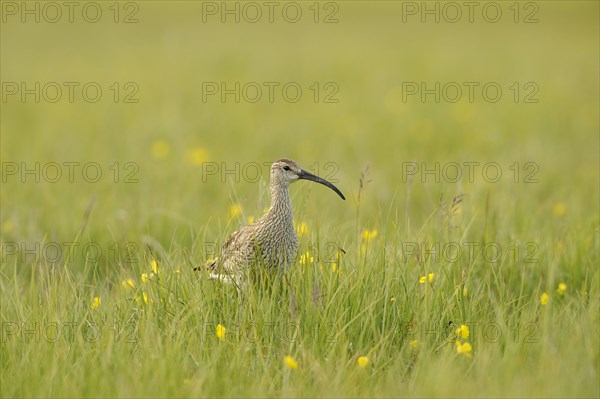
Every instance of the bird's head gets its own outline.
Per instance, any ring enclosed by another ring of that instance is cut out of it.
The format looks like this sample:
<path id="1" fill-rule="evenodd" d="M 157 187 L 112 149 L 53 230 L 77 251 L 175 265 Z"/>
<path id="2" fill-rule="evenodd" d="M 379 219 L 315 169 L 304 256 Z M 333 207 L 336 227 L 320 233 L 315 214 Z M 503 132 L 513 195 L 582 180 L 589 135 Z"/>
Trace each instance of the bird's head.
<path id="1" fill-rule="evenodd" d="M 300 165 L 296 162 L 288 159 L 280 159 L 272 164 L 270 174 L 271 184 L 276 185 L 285 185 L 286 187 L 290 184 L 300 179 L 309 180 L 322 184 L 330 188 L 338 194 L 341 198 L 345 200 L 345 197 L 337 187 L 328 181 L 306 171 L 302 169 Z"/>

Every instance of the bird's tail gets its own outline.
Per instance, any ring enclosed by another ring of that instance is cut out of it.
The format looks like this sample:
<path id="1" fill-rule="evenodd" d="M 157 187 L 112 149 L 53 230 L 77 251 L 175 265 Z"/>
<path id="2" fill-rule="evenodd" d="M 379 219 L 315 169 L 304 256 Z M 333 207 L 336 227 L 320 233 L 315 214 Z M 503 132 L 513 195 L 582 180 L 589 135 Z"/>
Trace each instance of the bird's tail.
<path id="1" fill-rule="evenodd" d="M 204 265 L 195 267 L 193 270 L 196 271 L 200 271 L 204 270 L 209 271 L 212 273 L 216 270 L 217 266 L 217 263 L 218 259 L 214 259 L 216 260 L 211 260 L 205 263 Z"/>
<path id="2" fill-rule="evenodd" d="M 209 271 L 209 279 L 214 280 L 218 280 L 223 283 L 228 284 L 232 284 L 239 288 L 241 285 L 241 280 L 238 276 L 234 275 L 230 275 L 225 273 L 220 273 L 218 269 L 218 259 L 207 261 L 203 266 L 198 266 L 194 268 L 194 271 Z"/>

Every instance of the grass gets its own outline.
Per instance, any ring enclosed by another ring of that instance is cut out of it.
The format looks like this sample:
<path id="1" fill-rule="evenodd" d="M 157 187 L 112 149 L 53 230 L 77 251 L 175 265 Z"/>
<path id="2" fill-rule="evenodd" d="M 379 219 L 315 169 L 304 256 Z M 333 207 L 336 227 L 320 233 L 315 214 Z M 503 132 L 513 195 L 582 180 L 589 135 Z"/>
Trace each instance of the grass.
<path id="1" fill-rule="evenodd" d="M 399 24 L 401 2 L 340 2 L 339 24 L 201 23 L 200 2 L 139 2 L 139 24 L 2 23 L 1 70 L 2 82 L 98 82 L 106 94 L 99 103 L 6 100 L 1 103 L 2 160 L 0 293 L 2 326 L 0 353 L 2 397 L 373 397 L 599 397 L 600 335 L 598 140 L 598 4 L 539 1 L 539 23 Z M 296 224 L 304 223 L 298 259 L 283 282 L 241 293 L 191 270 L 218 253 L 218 247 L 236 228 L 261 215 L 268 202 L 268 162 L 288 156 L 335 182 L 349 200 L 343 202 L 326 188 L 303 181 L 291 187 Z M 306 93 L 301 102 L 202 102 L 202 82 L 297 82 Z M 402 82 L 498 82 L 506 92 L 500 102 L 402 101 Z M 139 104 L 112 103 L 111 83 L 136 82 Z M 537 82 L 539 103 L 513 102 L 508 85 Z M 309 85 L 336 82 L 338 103 L 313 102 Z M 445 168 L 453 161 L 462 166 L 463 177 L 452 183 Z M 497 162 L 503 176 L 492 183 L 482 165 Z M 55 182 L 50 182 L 49 162 L 57 162 L 63 175 Z M 89 182 L 93 169 L 83 169 L 94 161 L 103 174 L 96 182 Z M 469 354 L 457 352 L 456 340 L 472 345 Z M 413 160 L 420 170 L 409 180 L 405 170 Z M 464 162 L 479 162 L 470 180 Z M 456 329 L 466 324 L 470 336 L 458 338 Z M 439 164 L 439 176 L 421 172 Z M 285 357 L 291 356 L 298 367 L 286 367 Z M 65 162 L 75 162 L 72 180 Z M 218 325 L 225 327 L 223 340 L 216 335 Z M 39 163 L 39 172 L 20 174 Z"/>

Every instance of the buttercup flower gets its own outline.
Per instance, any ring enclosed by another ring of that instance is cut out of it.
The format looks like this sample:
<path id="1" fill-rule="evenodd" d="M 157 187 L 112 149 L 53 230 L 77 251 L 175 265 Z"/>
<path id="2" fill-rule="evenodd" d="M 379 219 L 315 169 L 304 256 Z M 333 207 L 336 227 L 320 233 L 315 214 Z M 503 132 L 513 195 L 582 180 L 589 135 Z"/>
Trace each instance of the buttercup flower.
<path id="1" fill-rule="evenodd" d="M 308 224 L 304 222 L 300 222 L 297 226 L 296 230 L 297 232 L 298 237 L 300 238 L 305 235 L 308 234 L 309 230 Z"/>
<path id="2" fill-rule="evenodd" d="M 170 146 L 168 142 L 164 140 L 160 139 L 162 140 L 157 140 L 153 142 L 151 151 L 152 155 L 155 159 L 160 160 L 165 158 L 169 155 L 170 151 Z"/>
<path id="3" fill-rule="evenodd" d="M 566 204 L 563 202 L 559 202 L 553 205 L 552 211 L 554 215 L 561 216 L 565 214 L 566 210 Z"/>
<path id="4" fill-rule="evenodd" d="M 306 253 L 301 255 L 300 260 L 300 264 L 309 264 L 314 262 L 314 257 L 307 251 Z"/>
<path id="5" fill-rule="evenodd" d="M 457 336 L 463 339 L 467 339 L 468 338 L 470 333 L 469 330 L 468 326 L 463 324 L 458 328 L 455 330 Z"/>
<path id="6" fill-rule="evenodd" d="M 374 229 L 375 230 L 370 230 L 366 229 L 362 232 L 361 237 L 363 240 L 368 242 L 377 237 L 378 233 L 378 231 Z"/>
<path id="7" fill-rule="evenodd" d="M 209 154 L 208 152 L 205 148 L 197 146 L 187 151 L 187 160 L 190 164 L 195 165 L 200 165 L 207 161 L 209 158 Z"/>
<path id="8" fill-rule="evenodd" d="M 148 297 L 146 293 L 142 291 L 141 296 L 137 296 L 134 300 L 140 304 L 147 304 L 148 302 Z"/>
<path id="9" fill-rule="evenodd" d="M 100 307 L 101 303 L 101 298 L 99 297 L 94 297 L 94 298 L 90 306 L 91 306 L 92 309 L 96 309 Z"/>
<path id="10" fill-rule="evenodd" d="M 159 274 L 159 265 L 156 259 L 152 259 L 150 263 L 151 269 L 154 274 Z"/>
<path id="11" fill-rule="evenodd" d="M 284 365 L 289 369 L 296 369 L 298 366 L 298 364 L 296 360 L 291 356 L 285 356 L 284 359 Z"/>
<path id="12" fill-rule="evenodd" d="M 229 217 L 232 219 L 234 219 L 238 217 L 242 214 L 242 209 L 240 204 L 234 203 L 229 208 Z"/>
<path id="13" fill-rule="evenodd" d="M 369 361 L 368 357 L 364 356 L 360 356 L 359 358 L 358 356 L 357 362 L 359 366 L 359 367 L 364 368 L 368 365 Z"/>
<path id="14" fill-rule="evenodd" d="M 548 303 L 549 299 L 549 297 L 547 293 L 545 292 L 541 294 L 540 300 L 540 304 L 542 305 L 546 305 Z"/>
<path id="15" fill-rule="evenodd" d="M 135 289 L 136 286 L 134 280 L 130 278 L 129 278 L 121 282 L 122 287 L 128 289 Z"/>
<path id="16" fill-rule="evenodd" d="M 10 219 L 6 220 L 2 223 L 2 230 L 3 232 L 8 234 L 8 233 L 12 232 L 12 231 L 14 227 L 14 224 Z"/>
<path id="17" fill-rule="evenodd" d="M 472 347 L 468 342 L 462 343 L 458 340 L 456 340 L 455 345 L 456 345 L 457 353 L 458 353 L 465 356 L 465 357 L 469 358 L 471 357 Z"/>
<path id="18" fill-rule="evenodd" d="M 215 334 L 220 341 L 224 341 L 225 339 L 226 332 L 226 328 L 221 324 L 216 325 Z"/>

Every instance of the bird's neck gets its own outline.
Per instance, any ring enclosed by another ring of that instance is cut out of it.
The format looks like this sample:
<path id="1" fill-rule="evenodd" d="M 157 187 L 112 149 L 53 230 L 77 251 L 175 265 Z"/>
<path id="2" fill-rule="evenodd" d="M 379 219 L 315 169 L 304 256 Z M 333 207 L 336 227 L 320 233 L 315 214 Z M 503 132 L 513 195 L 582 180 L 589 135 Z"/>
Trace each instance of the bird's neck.
<path id="1" fill-rule="evenodd" d="M 293 215 L 292 206 L 289 194 L 288 187 L 281 185 L 276 186 L 272 186 L 270 192 L 271 190 L 271 203 L 270 207 L 269 212 L 276 215 L 280 218 L 291 224 L 293 220 Z"/>

